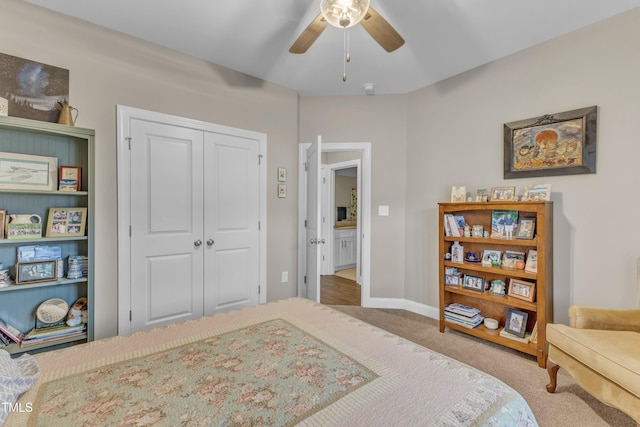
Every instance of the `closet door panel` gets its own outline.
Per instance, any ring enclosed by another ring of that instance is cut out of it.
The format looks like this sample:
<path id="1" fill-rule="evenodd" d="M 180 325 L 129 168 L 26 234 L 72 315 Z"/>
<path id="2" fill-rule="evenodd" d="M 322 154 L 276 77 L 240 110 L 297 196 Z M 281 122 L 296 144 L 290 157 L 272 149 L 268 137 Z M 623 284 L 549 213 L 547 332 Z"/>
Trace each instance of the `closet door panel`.
<path id="1" fill-rule="evenodd" d="M 141 120 L 132 120 L 131 128 L 131 331 L 144 329 L 199 317 L 203 314 L 202 294 L 203 290 L 203 177 L 202 166 L 203 132 L 190 129 Z"/>
<path id="2" fill-rule="evenodd" d="M 257 304 L 259 300 L 259 162 L 259 144 L 254 140 L 236 136 L 213 133 L 205 133 L 204 155 L 205 197 L 204 231 L 205 241 L 204 306 L 205 314 L 209 314 Z"/>

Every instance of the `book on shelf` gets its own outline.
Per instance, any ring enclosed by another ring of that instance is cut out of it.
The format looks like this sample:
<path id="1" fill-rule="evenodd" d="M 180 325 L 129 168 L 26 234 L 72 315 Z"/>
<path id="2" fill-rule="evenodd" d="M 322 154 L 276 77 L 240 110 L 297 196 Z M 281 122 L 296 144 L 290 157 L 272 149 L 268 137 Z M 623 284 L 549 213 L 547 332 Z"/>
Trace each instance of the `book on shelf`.
<path id="1" fill-rule="evenodd" d="M 451 233 L 452 236 L 457 237 L 461 237 L 463 234 L 458 227 L 458 223 L 456 221 L 455 217 L 451 214 L 447 214 L 445 220 L 448 222 Z"/>
<path id="2" fill-rule="evenodd" d="M 11 325 L 7 324 L 4 320 L 0 319 L 0 331 L 14 342 L 19 343 L 23 340 L 24 334 L 16 328 Z"/>
<path id="3" fill-rule="evenodd" d="M 537 343 L 538 339 L 538 325 L 537 321 L 536 321 L 533 327 L 530 339 L 531 342 Z"/>
<path id="4" fill-rule="evenodd" d="M 444 226 L 445 236 L 452 236 L 452 233 L 450 224 L 448 220 L 448 217 L 453 215 L 449 214 L 444 214 L 443 223 L 444 221 Z"/>
<path id="5" fill-rule="evenodd" d="M 480 315 L 477 315 L 472 318 L 468 318 L 468 320 L 463 320 L 465 319 L 451 317 L 450 313 L 445 313 L 445 320 L 450 321 L 448 322 L 454 323 L 467 328 L 472 329 L 480 325 L 484 321 L 484 317 Z"/>
<path id="6" fill-rule="evenodd" d="M 523 338 L 519 337 L 518 336 L 508 332 L 503 328 L 504 329 L 501 329 L 499 333 L 502 337 L 510 339 L 524 343 L 529 343 L 531 340 L 531 333 L 526 333 L 524 337 Z"/>
<path id="7" fill-rule="evenodd" d="M 34 328 L 28 333 L 24 337 L 21 343 L 21 347 L 27 347 L 60 339 L 78 336 L 85 334 L 85 324 L 81 324 L 76 326 L 68 326 L 65 324 L 39 328 Z"/>
<path id="8" fill-rule="evenodd" d="M 474 316 L 480 313 L 480 310 L 474 307 L 467 306 L 459 303 L 452 303 L 446 306 L 444 310 L 450 312 L 463 315 L 470 317 Z"/>

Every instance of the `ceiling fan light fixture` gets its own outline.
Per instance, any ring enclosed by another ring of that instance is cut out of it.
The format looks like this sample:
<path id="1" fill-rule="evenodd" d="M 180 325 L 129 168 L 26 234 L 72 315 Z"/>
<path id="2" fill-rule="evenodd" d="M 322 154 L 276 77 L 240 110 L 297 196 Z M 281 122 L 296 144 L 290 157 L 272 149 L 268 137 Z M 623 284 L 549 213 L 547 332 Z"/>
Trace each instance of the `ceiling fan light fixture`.
<path id="1" fill-rule="evenodd" d="M 370 5 L 370 0 L 320 0 L 320 6 L 321 12 L 327 22 L 334 27 L 347 29 L 356 25 L 365 17 Z"/>

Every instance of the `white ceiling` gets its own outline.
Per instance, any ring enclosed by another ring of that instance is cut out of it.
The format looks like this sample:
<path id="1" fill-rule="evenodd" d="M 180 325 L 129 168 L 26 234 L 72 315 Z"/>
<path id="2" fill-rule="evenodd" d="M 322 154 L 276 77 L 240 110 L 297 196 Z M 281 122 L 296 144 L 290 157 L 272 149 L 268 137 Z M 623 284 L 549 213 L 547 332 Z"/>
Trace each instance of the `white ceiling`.
<path id="1" fill-rule="evenodd" d="M 387 53 L 358 25 L 350 30 L 351 60 L 347 67 L 347 83 L 342 81 L 343 35 L 341 30 L 329 26 L 305 54 L 295 55 L 288 52 L 289 47 L 319 12 L 320 0 L 24 0 L 29 2 L 203 59 L 298 91 L 302 96 L 364 94 L 364 84 L 375 83 L 375 94 L 404 93 L 409 92 L 635 7 L 640 7 L 640 0 L 371 0 L 371 5 L 406 39 L 406 44 L 392 53 Z"/>

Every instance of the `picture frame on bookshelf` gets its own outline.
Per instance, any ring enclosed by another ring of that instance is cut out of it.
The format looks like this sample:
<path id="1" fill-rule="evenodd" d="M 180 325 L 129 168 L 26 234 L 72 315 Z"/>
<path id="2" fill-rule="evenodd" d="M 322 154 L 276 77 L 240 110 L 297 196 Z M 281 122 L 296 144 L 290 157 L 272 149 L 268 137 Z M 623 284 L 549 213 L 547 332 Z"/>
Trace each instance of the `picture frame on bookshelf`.
<path id="1" fill-rule="evenodd" d="M 535 218 L 519 218 L 518 224 L 515 236 L 518 239 L 524 239 L 529 240 L 533 239 L 535 230 Z"/>
<path id="2" fill-rule="evenodd" d="M 524 338 L 526 331 L 527 323 L 529 314 L 526 312 L 518 310 L 513 308 L 509 308 L 506 319 L 504 330 L 508 332 L 521 338 Z"/>
<path id="3" fill-rule="evenodd" d="M 537 250 L 530 249 L 528 253 L 525 265 L 524 271 L 530 273 L 537 273 Z"/>
<path id="4" fill-rule="evenodd" d="M 478 202 L 487 202 L 489 199 L 489 193 L 487 189 L 477 189 L 476 192 L 476 197 L 475 201 Z"/>
<path id="5" fill-rule="evenodd" d="M 478 292 L 485 292 L 485 280 L 483 277 L 470 275 L 465 274 L 463 277 L 462 288 Z"/>
<path id="6" fill-rule="evenodd" d="M 531 302 L 535 302 L 535 289 L 536 285 L 534 282 L 530 282 L 518 279 L 510 278 L 509 284 L 508 295 L 512 297 L 524 300 Z"/>
<path id="7" fill-rule="evenodd" d="M 55 281 L 57 278 L 57 260 L 50 260 L 48 261 L 38 261 L 22 263 L 16 263 L 16 284 L 23 284 L 47 281 Z"/>
<path id="8" fill-rule="evenodd" d="M 59 191 L 63 191 L 74 192 L 81 190 L 81 183 L 82 171 L 81 167 L 77 166 L 59 166 Z"/>
<path id="9" fill-rule="evenodd" d="M 491 190 L 491 196 L 490 201 L 513 201 L 515 196 L 515 186 L 506 186 L 504 187 L 493 187 Z"/>
<path id="10" fill-rule="evenodd" d="M 459 286 L 460 284 L 460 277 L 459 275 L 451 274 L 445 274 L 445 285 L 452 286 L 452 285 Z"/>
<path id="11" fill-rule="evenodd" d="M 490 293 L 493 295 L 500 296 L 504 296 L 506 292 L 506 285 L 504 281 L 500 280 L 494 280 L 491 282 Z"/>
<path id="12" fill-rule="evenodd" d="M 502 264 L 503 268 L 516 269 L 517 267 L 516 263 L 519 261 L 525 262 L 525 252 L 506 250 L 503 255 Z"/>
<path id="13" fill-rule="evenodd" d="M 498 239 L 509 239 L 514 237 L 514 229 L 518 222 L 518 216 L 519 212 L 516 210 L 493 210 L 491 220 L 491 238 Z"/>
<path id="14" fill-rule="evenodd" d="M 58 182 L 58 159 L 54 157 L 39 156 L 17 153 L 0 152 L 0 189 L 15 190 L 28 190 L 53 191 L 57 190 Z"/>
<path id="15" fill-rule="evenodd" d="M 451 192 L 451 202 L 465 202 L 466 200 L 466 187 L 464 186 L 453 186 Z"/>
<path id="16" fill-rule="evenodd" d="M 539 185 L 533 185 L 525 186 L 524 190 L 521 201 L 551 201 L 551 184 L 541 184 Z"/>
<path id="17" fill-rule="evenodd" d="M 81 207 L 59 208 L 50 208 L 49 211 L 45 236 L 48 237 L 77 237 L 84 236 L 87 216 L 87 207 Z"/>
<path id="18" fill-rule="evenodd" d="M 481 265 L 486 267 L 499 266 L 502 252 L 498 250 L 486 249 L 483 253 Z"/>

